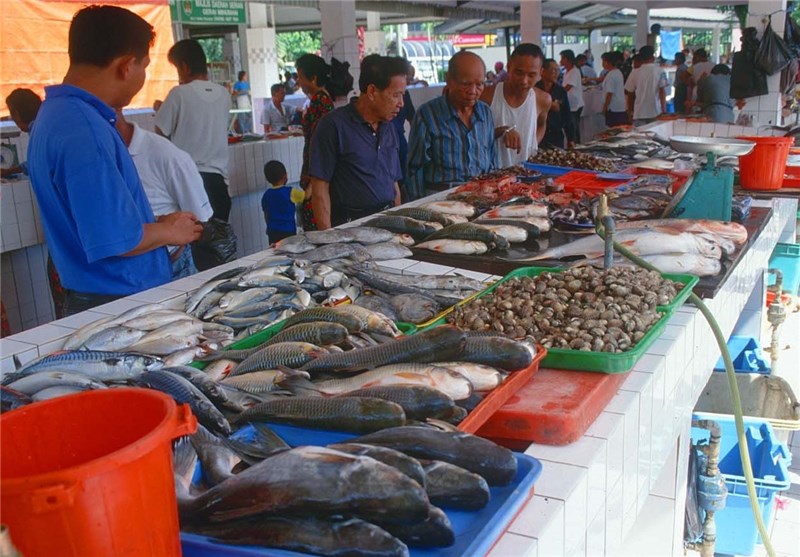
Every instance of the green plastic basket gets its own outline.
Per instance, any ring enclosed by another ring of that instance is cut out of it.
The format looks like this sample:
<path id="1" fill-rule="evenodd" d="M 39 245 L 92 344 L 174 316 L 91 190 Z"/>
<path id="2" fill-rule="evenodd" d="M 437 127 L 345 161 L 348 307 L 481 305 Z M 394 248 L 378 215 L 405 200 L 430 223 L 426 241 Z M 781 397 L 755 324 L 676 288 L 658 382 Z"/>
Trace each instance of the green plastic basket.
<path id="1" fill-rule="evenodd" d="M 582 351 L 568 349 L 548 348 L 548 353 L 541 365 L 548 368 L 581 371 L 591 371 L 607 373 L 623 373 L 629 371 L 664 330 L 673 310 L 685 301 L 691 291 L 691 287 L 700 279 L 691 275 L 671 275 L 663 274 L 664 277 L 686 284 L 674 301 L 667 306 L 656 308 L 663 315 L 650 329 L 638 343 L 629 350 L 619 353 Z M 502 279 L 470 299 L 482 297 L 494 291 L 498 286 L 511 279 L 523 277 L 534 277 L 545 272 L 558 272 L 563 269 L 538 267 L 524 267 L 512 271 Z M 419 331 L 446 323 L 447 314 L 443 314 L 437 320 L 425 327 L 420 328 Z"/>

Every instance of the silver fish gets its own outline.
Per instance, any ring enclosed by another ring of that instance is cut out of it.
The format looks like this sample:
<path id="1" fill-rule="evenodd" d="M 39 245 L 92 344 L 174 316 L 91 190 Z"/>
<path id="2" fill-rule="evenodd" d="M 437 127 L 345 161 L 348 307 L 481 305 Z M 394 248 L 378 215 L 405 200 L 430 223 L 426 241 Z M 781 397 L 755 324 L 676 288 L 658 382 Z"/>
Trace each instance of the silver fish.
<path id="1" fill-rule="evenodd" d="M 370 245 L 365 248 L 372 258 L 374 260 L 378 261 L 407 258 L 414 254 L 406 247 L 396 243 L 390 242 L 386 242 L 384 243 L 378 243 Z"/>
<path id="2" fill-rule="evenodd" d="M 57 386 L 48 387 L 32 395 L 32 399 L 34 402 L 43 401 L 79 393 L 87 390 L 86 388 L 73 385 L 67 385 L 61 386 L 57 385 Z"/>
<path id="3" fill-rule="evenodd" d="M 441 240 L 434 240 L 422 242 L 416 246 L 421 249 L 425 249 L 441 253 L 451 254 L 476 255 L 484 254 L 489 250 L 485 243 L 477 241 L 461 240 L 443 239 Z"/>
<path id="4" fill-rule="evenodd" d="M 438 314 L 440 308 L 435 300 L 422 295 L 408 293 L 404 294 L 399 294 L 391 298 L 391 303 L 395 310 L 400 321 L 419 324 L 430 320 Z"/>
<path id="5" fill-rule="evenodd" d="M 198 336 L 182 337 L 167 335 L 151 339 L 146 342 L 140 342 L 131 346 L 129 349 L 133 352 L 139 352 L 143 354 L 149 354 L 162 356 L 171 354 L 177 351 L 183 350 L 197 344 L 199 340 Z"/>
<path id="6" fill-rule="evenodd" d="M 275 251 L 279 253 L 301 254 L 314 249 L 315 245 L 310 242 L 302 235 L 295 235 L 282 240 L 276 243 L 275 247 Z"/>
<path id="7" fill-rule="evenodd" d="M 475 391 L 480 392 L 490 391 L 496 388 L 503 382 L 504 374 L 499 371 L 495 368 L 485 365 L 465 362 L 438 362 L 436 365 L 450 370 L 460 374 L 467 378 L 472 384 Z"/>
<path id="8" fill-rule="evenodd" d="M 208 364 L 203 370 L 210 378 L 217 382 L 221 381 L 229 375 L 232 370 L 236 367 L 237 363 L 231 360 L 221 359 Z"/>
<path id="9" fill-rule="evenodd" d="M 449 215 L 453 214 L 467 217 L 471 217 L 475 216 L 476 211 L 475 207 L 467 203 L 459 201 L 434 201 L 426 203 L 420 205 L 420 207 L 428 209 Z"/>
<path id="10" fill-rule="evenodd" d="M 479 225 L 506 239 L 510 243 L 522 243 L 527 241 L 528 235 L 527 231 L 523 228 L 510 225 Z"/>
<path id="11" fill-rule="evenodd" d="M 193 293 L 188 298 L 184 306 L 184 311 L 188 314 L 193 313 L 204 298 L 218 286 L 227 281 L 226 278 L 222 280 L 210 281 L 202 285 Z"/>
<path id="12" fill-rule="evenodd" d="M 379 243 L 392 241 L 394 235 L 392 232 L 378 228 L 362 226 L 355 226 L 345 229 L 354 239 L 354 241 L 364 245 L 369 245 Z"/>
<path id="13" fill-rule="evenodd" d="M 122 325 L 116 325 L 99 331 L 87 339 L 85 343 L 81 345 L 81 348 L 91 350 L 107 350 L 111 351 L 124 349 L 139 341 L 146 334 L 145 331 Z"/>
<path id="14" fill-rule="evenodd" d="M 94 389 L 105 389 L 106 385 L 88 376 L 77 373 L 64 372 L 60 371 L 43 371 L 45 372 L 35 373 L 22 378 L 9 384 L 8 387 L 22 393 L 29 395 L 33 395 L 42 390 L 55 386 L 80 388 L 81 390 Z"/>
<path id="15" fill-rule="evenodd" d="M 185 312 L 173 310 L 163 310 L 154 312 L 137 317 L 124 322 L 124 326 L 145 331 L 150 331 L 164 326 L 176 321 L 186 320 L 190 318 Z"/>
<path id="16" fill-rule="evenodd" d="M 147 369 L 155 369 L 161 367 L 164 363 L 158 358 L 151 356 L 129 352 L 114 352 L 78 350 L 59 352 L 42 357 L 32 361 L 16 372 L 4 376 L 3 383 L 32 374 L 44 371 L 63 371 L 81 373 L 103 382 L 126 380 L 137 376 Z"/>

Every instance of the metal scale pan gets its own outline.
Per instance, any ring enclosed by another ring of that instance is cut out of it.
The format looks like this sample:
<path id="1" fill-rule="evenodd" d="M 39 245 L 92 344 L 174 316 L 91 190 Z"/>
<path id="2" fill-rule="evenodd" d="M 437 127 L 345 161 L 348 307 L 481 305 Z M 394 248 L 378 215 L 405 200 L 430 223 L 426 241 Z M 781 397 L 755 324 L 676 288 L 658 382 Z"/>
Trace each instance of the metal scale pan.
<path id="1" fill-rule="evenodd" d="M 726 156 L 739 156 L 749 154 L 755 146 L 755 142 L 730 138 L 718 138 L 687 136 L 679 136 L 671 136 L 669 140 L 672 148 L 676 151 L 684 153 L 707 154 L 711 153 L 715 155 Z"/>

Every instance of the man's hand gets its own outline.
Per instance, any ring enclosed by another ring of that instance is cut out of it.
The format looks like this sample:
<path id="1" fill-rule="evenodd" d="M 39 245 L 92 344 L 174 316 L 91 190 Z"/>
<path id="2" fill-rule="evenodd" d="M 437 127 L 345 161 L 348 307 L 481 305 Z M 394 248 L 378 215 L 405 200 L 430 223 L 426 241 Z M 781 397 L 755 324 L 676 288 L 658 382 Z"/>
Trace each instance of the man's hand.
<path id="1" fill-rule="evenodd" d="M 203 229 L 201 224 L 191 212 L 176 212 L 158 217 L 158 222 L 167 226 L 167 233 L 170 239 L 170 245 L 185 245 L 200 239 Z"/>
<path id="2" fill-rule="evenodd" d="M 508 130 L 504 135 L 504 143 L 507 149 L 513 149 L 519 154 L 521 150 L 521 137 L 518 131 L 514 130 Z"/>
<path id="3" fill-rule="evenodd" d="M 736 107 L 741 110 L 745 107 L 747 103 L 746 99 L 736 99 L 735 102 Z"/>

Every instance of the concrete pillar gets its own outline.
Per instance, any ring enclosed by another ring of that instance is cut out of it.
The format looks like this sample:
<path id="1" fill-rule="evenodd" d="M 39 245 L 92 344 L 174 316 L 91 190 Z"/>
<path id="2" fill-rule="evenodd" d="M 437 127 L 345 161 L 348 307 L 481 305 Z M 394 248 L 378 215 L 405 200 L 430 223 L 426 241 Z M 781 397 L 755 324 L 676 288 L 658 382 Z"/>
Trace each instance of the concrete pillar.
<path id="1" fill-rule="evenodd" d="M 744 113 L 753 114 L 754 126 L 782 125 L 781 113 L 782 101 L 782 96 L 780 92 L 780 72 L 767 78 L 769 94 L 758 97 L 747 99 L 747 104 L 742 111 Z M 766 26 L 767 15 L 777 11 L 780 12 L 773 15 L 771 20 L 772 28 L 778 35 L 782 36 L 785 22 L 786 0 L 750 0 L 748 6 L 749 13 L 746 25 L 754 27 L 758 30 L 760 39 Z"/>
<path id="2" fill-rule="evenodd" d="M 321 56 L 328 61 L 333 57 L 342 62 L 346 61 L 350 63 L 350 72 L 354 79 L 354 89 L 358 89 L 358 80 L 360 72 L 360 65 L 355 13 L 355 0 L 344 0 L 340 1 L 320 1 L 319 6 L 321 17 Z"/>
<path id="3" fill-rule="evenodd" d="M 601 55 L 607 51 L 607 46 L 601 31 L 602 30 L 598 29 L 590 32 L 589 41 L 589 49 L 591 50 L 594 60 L 593 67 L 598 74 L 602 68 Z"/>
<path id="4" fill-rule="evenodd" d="M 543 48 L 542 41 L 542 4 L 541 0 L 520 0 L 520 29 L 522 42 L 534 43 Z"/>
<path id="5" fill-rule="evenodd" d="M 270 86 L 279 81 L 277 45 L 275 27 L 269 27 L 268 8 L 267 4 L 248 3 L 250 28 L 246 29 L 244 34 L 242 64 L 248 73 L 251 89 L 251 98 L 265 98 L 270 97 Z"/>
<path id="6" fill-rule="evenodd" d="M 635 40 L 634 46 L 638 51 L 641 47 L 646 45 L 650 27 L 650 23 L 649 10 L 643 2 L 637 9 L 637 20 Z"/>
<path id="7" fill-rule="evenodd" d="M 231 68 L 232 73 L 231 78 L 234 83 L 239 70 L 249 71 L 247 61 L 242 59 L 240 47 L 240 35 L 237 33 L 229 33 L 224 35 L 222 49 L 223 59 L 229 63 Z M 246 27 L 242 26 L 240 31 L 246 31 Z"/>
<path id="8" fill-rule="evenodd" d="M 718 25 L 713 28 L 712 35 L 712 44 L 711 61 L 719 64 L 720 56 L 720 37 L 721 33 L 720 26 Z"/>
<path id="9" fill-rule="evenodd" d="M 367 12 L 367 29 L 365 33 L 365 55 L 377 54 L 386 55 L 386 42 L 385 33 L 381 30 L 380 21 L 380 12 Z"/>

